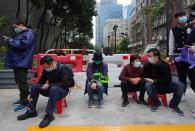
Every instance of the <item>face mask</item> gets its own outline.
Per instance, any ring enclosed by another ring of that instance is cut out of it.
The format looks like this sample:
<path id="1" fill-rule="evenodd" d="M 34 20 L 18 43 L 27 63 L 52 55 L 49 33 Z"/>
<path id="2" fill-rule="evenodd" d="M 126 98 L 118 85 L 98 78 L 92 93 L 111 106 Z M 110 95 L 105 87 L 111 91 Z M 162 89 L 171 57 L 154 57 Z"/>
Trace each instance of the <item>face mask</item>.
<path id="1" fill-rule="evenodd" d="M 48 72 L 50 72 L 54 69 L 49 68 L 45 68 L 45 70 Z"/>
<path id="2" fill-rule="evenodd" d="M 148 62 L 152 64 L 153 64 L 153 57 L 148 57 Z"/>
<path id="3" fill-rule="evenodd" d="M 94 63 L 98 65 L 99 63 L 100 65 L 101 61 L 94 61 Z"/>
<path id="4" fill-rule="evenodd" d="M 191 15 L 195 16 L 195 12 L 191 12 Z"/>
<path id="5" fill-rule="evenodd" d="M 188 19 L 187 16 L 182 16 L 184 17 L 180 17 L 178 20 L 179 23 L 186 23 Z"/>
<path id="6" fill-rule="evenodd" d="M 21 32 L 19 28 L 15 27 L 17 28 L 14 28 L 14 31 L 18 34 Z"/>
<path id="7" fill-rule="evenodd" d="M 141 62 L 139 61 L 140 62 L 135 62 L 134 65 L 135 68 L 137 68 L 141 67 Z"/>

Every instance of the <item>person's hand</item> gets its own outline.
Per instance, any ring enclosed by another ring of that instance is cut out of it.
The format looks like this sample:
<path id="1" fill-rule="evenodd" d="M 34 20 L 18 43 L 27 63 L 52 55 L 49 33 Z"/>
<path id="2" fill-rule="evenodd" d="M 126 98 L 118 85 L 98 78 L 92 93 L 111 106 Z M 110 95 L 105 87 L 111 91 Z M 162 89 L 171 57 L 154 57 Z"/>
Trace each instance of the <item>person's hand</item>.
<path id="1" fill-rule="evenodd" d="M 8 37 L 6 36 L 2 36 L 5 42 L 6 41 L 8 40 Z"/>
<path id="2" fill-rule="evenodd" d="M 94 91 L 95 90 L 97 85 L 94 81 L 91 85 L 91 87 Z"/>
<path id="3" fill-rule="evenodd" d="M 32 102 L 33 100 L 30 96 L 30 94 L 27 98 L 28 102 Z"/>
<path id="4" fill-rule="evenodd" d="M 165 61 L 167 64 L 174 64 L 175 63 L 174 58 L 173 56 L 170 56 L 166 58 Z"/>
<path id="5" fill-rule="evenodd" d="M 191 46 L 189 49 L 190 52 L 195 52 L 195 46 Z"/>
<path id="6" fill-rule="evenodd" d="M 130 78 L 128 80 L 131 84 L 136 85 L 141 81 L 141 78 L 132 78 L 134 79 Z"/>
<path id="7" fill-rule="evenodd" d="M 150 78 L 143 78 L 148 82 L 154 83 L 154 80 Z"/>
<path id="8" fill-rule="evenodd" d="M 48 84 L 44 84 L 41 88 L 41 89 L 46 90 L 50 87 L 49 86 Z"/>

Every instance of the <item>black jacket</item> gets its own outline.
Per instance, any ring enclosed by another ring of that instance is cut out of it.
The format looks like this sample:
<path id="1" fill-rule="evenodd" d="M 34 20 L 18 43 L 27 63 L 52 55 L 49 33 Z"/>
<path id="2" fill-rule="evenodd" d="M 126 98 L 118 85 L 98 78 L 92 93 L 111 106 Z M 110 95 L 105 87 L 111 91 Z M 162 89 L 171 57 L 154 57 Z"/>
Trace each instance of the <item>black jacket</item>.
<path id="1" fill-rule="evenodd" d="M 166 86 L 170 84 L 172 80 L 171 71 L 169 65 L 163 61 L 160 61 L 159 64 L 155 65 L 152 64 L 148 62 L 144 65 L 144 78 L 150 78 L 154 80 L 154 84 L 159 87 L 159 86 L 161 87 Z"/>
<path id="2" fill-rule="evenodd" d="M 67 85 L 69 84 L 67 83 L 69 80 L 69 76 L 67 72 L 67 68 L 70 68 L 65 65 L 64 64 L 62 68 L 60 71 L 60 67 L 61 63 L 57 63 L 57 68 L 54 70 L 49 72 L 45 70 L 43 70 L 41 77 L 40 81 L 39 79 L 39 84 L 43 85 L 44 84 L 48 81 L 49 82 L 49 86 L 58 86 L 60 87 L 68 90 L 69 87 Z"/>

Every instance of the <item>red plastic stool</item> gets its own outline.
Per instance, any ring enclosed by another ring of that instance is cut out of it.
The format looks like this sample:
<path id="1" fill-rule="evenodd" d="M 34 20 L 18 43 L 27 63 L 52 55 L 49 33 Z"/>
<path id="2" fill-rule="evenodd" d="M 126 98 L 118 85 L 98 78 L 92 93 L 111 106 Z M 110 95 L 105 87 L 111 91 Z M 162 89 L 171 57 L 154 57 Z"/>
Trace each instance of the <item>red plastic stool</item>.
<path id="1" fill-rule="evenodd" d="M 138 101 L 137 93 L 135 92 L 128 92 L 128 96 L 132 96 L 132 98 L 136 101 Z"/>
<path id="2" fill-rule="evenodd" d="M 67 106 L 66 98 L 63 98 L 59 100 L 56 102 L 56 112 L 57 114 L 61 114 L 62 112 L 62 102 L 64 102 L 64 107 L 68 107 Z"/>
<path id="3" fill-rule="evenodd" d="M 161 99 L 163 106 L 166 107 L 168 106 L 167 101 L 167 99 L 166 94 L 159 94 L 156 96 L 160 99 Z M 152 101 L 149 95 L 148 97 L 148 101 L 149 105 L 152 105 Z"/>

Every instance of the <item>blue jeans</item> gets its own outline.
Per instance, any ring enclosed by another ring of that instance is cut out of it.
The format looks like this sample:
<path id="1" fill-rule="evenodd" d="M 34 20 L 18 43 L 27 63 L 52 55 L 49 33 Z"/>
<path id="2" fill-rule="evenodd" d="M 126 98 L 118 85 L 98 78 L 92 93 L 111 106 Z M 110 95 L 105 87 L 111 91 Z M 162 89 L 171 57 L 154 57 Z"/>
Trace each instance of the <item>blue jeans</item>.
<path id="1" fill-rule="evenodd" d="M 159 98 L 158 100 L 157 94 L 160 94 L 173 93 L 173 97 L 170 102 L 169 105 L 169 107 L 178 107 L 178 106 L 180 103 L 182 97 L 182 93 L 183 94 L 185 89 L 185 85 L 181 82 L 172 81 L 170 84 L 165 87 L 160 86 L 158 87 L 152 83 L 148 82 L 146 82 L 145 87 L 149 96 L 151 97 L 154 107 L 155 105 L 159 105 L 160 103 Z"/>
<path id="2" fill-rule="evenodd" d="M 87 85 L 87 89 L 88 95 L 90 100 L 93 100 L 93 96 L 97 94 L 94 92 L 97 92 L 98 97 L 98 101 L 99 101 L 103 100 L 104 86 L 103 84 L 99 83 L 97 83 L 96 90 L 94 90 L 91 88 L 91 84 L 90 81 Z"/>
<path id="3" fill-rule="evenodd" d="M 39 93 L 43 95 L 44 96 L 49 97 L 49 98 L 45 112 L 49 114 L 52 114 L 54 111 L 56 103 L 57 100 L 61 99 L 66 96 L 68 95 L 68 90 L 66 90 L 60 87 L 56 86 L 51 86 L 46 90 L 41 89 L 41 85 L 39 84 L 33 84 L 31 88 L 30 97 L 31 98 L 33 99 L 32 102 L 30 102 L 28 107 L 32 110 L 35 111 L 36 109 L 36 105 L 39 97 Z"/>

